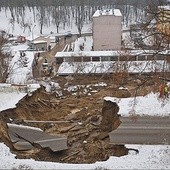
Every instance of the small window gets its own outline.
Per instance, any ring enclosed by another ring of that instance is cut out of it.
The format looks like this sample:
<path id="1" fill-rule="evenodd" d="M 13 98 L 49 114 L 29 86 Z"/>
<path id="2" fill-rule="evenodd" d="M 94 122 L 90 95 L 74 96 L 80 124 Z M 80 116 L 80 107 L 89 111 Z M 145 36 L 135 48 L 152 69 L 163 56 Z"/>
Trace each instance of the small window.
<path id="1" fill-rule="evenodd" d="M 129 61 L 136 61 L 136 58 L 138 57 L 134 56 L 129 56 L 128 62 Z"/>
<path id="2" fill-rule="evenodd" d="M 74 62 L 82 62 L 82 58 L 80 57 L 74 57 Z"/>
<path id="3" fill-rule="evenodd" d="M 157 60 L 164 60 L 166 58 L 165 55 L 161 55 L 159 54 L 156 56 Z"/>
<path id="4" fill-rule="evenodd" d="M 89 57 L 83 57 L 83 61 L 86 62 L 90 62 L 91 60 L 91 58 Z"/>
<path id="5" fill-rule="evenodd" d="M 57 64 L 61 64 L 63 62 L 63 58 L 56 58 L 56 62 Z"/>
<path id="6" fill-rule="evenodd" d="M 110 61 L 110 57 L 108 56 L 101 56 L 101 61 Z"/>
<path id="7" fill-rule="evenodd" d="M 100 61 L 100 57 L 92 57 L 92 61 Z"/>
<path id="8" fill-rule="evenodd" d="M 73 62 L 73 60 L 74 62 L 73 57 L 65 57 L 65 62 Z"/>
<path id="9" fill-rule="evenodd" d="M 155 60 L 155 59 L 154 55 L 148 55 L 147 58 L 147 60 L 152 60 L 150 61 L 154 60 Z"/>
<path id="10" fill-rule="evenodd" d="M 138 59 L 138 61 L 145 61 L 146 60 L 146 56 L 145 55 L 142 55 L 137 57 Z"/>
<path id="11" fill-rule="evenodd" d="M 118 57 L 116 56 L 112 56 L 111 58 L 110 56 L 110 61 L 118 61 Z"/>
<path id="12" fill-rule="evenodd" d="M 129 56 L 120 56 L 119 59 L 119 61 L 128 61 L 129 60 Z"/>

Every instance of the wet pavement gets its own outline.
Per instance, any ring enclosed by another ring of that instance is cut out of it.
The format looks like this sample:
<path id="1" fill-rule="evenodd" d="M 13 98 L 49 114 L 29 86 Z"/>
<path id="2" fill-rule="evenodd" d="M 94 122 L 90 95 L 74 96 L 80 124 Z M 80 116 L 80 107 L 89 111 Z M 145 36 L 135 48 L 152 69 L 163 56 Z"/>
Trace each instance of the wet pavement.
<path id="1" fill-rule="evenodd" d="M 112 131 L 109 135 L 111 143 L 116 144 L 150 144 L 154 145 L 161 144 L 170 144 L 170 118 L 168 117 L 138 117 L 135 121 L 130 118 L 132 117 L 123 117 L 125 118 L 121 118 L 122 123 L 121 124 L 116 130 Z"/>

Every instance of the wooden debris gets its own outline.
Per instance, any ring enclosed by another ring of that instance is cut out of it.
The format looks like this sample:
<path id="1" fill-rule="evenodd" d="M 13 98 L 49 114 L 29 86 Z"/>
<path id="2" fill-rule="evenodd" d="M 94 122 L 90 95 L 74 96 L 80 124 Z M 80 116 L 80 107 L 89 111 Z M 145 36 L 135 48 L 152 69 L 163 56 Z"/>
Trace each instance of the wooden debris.
<path id="1" fill-rule="evenodd" d="M 72 154 L 65 157 L 61 159 L 63 161 L 68 159 L 73 156 L 78 155 L 76 154 L 80 153 L 80 151 L 79 151 L 72 153 Z"/>
<path id="2" fill-rule="evenodd" d="M 77 125 L 71 125 L 71 126 L 60 128 L 57 130 L 61 133 L 63 133 L 67 132 L 76 126 Z"/>
<path id="3" fill-rule="evenodd" d="M 23 120 L 24 122 L 29 123 L 75 123 L 71 121 L 45 121 L 31 120 Z"/>
<path id="4" fill-rule="evenodd" d="M 51 106 L 38 98 L 38 102 L 39 102 L 44 105 L 50 108 Z"/>

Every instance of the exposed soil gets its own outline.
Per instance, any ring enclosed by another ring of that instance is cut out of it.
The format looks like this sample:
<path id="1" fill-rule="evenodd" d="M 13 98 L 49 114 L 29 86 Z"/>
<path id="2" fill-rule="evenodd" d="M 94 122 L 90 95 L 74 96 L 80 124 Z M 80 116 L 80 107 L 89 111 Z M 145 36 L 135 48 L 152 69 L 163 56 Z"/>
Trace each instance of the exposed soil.
<path id="1" fill-rule="evenodd" d="M 87 76 L 65 77 L 57 77 L 52 81 L 57 81 L 62 88 L 63 97 L 58 97 L 55 92 L 51 93 L 46 93 L 44 86 L 34 92 L 31 96 L 27 95 L 18 103 L 16 108 L 7 110 L 1 112 L 0 125 L 0 140 L 10 147 L 11 151 L 16 154 L 18 158 L 33 158 L 37 160 L 73 163 L 90 163 L 107 160 L 111 155 L 118 156 L 122 156 L 128 154 L 128 149 L 123 145 L 116 145 L 110 144 L 109 139 L 108 132 L 117 128 L 121 122 L 117 121 L 119 116 L 117 113 L 120 108 L 115 107 L 115 114 L 107 119 L 102 119 L 103 113 L 108 110 L 107 104 L 104 104 L 103 98 L 106 96 L 127 97 L 137 95 L 145 95 L 152 90 L 157 90 L 157 84 L 152 80 L 145 82 L 147 78 L 142 75 L 138 81 L 132 76 L 128 78 L 125 85 L 129 90 L 124 89 L 119 91 L 118 86 L 115 82 L 116 76 L 107 76 L 102 77 L 100 76 Z M 36 148 L 30 151 L 19 151 L 15 150 L 8 136 L 7 131 L 6 123 L 12 121 L 18 124 L 28 125 L 38 127 L 42 129 L 47 133 L 55 135 L 58 134 L 67 136 L 68 140 L 68 149 L 64 151 L 54 152 L 47 148 L 44 149 Z M 72 85 L 86 85 L 86 86 L 80 87 L 76 92 L 69 92 L 64 89 L 66 82 L 67 86 Z M 87 88 L 87 85 L 93 85 L 100 82 L 105 82 L 108 86 L 92 86 L 88 89 L 89 93 L 84 94 L 83 89 Z M 27 123 L 26 120 L 53 121 L 61 121 L 63 122 L 45 123 Z M 109 127 L 110 123 L 107 123 L 113 118 L 115 124 Z M 137 94 L 135 89 L 137 86 Z"/>

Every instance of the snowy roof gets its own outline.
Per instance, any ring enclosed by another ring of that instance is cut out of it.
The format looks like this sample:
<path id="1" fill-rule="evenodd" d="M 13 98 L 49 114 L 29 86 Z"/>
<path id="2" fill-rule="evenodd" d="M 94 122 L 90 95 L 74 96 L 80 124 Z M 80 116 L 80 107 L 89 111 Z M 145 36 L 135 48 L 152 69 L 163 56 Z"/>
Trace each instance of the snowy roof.
<path id="1" fill-rule="evenodd" d="M 31 41 L 38 38 L 38 37 L 42 37 L 39 35 L 30 35 L 32 36 L 28 36 L 26 39 L 30 41 Z"/>
<path id="2" fill-rule="evenodd" d="M 34 45 L 35 44 L 47 43 L 47 41 L 41 40 L 36 40 L 38 41 L 33 41 Z"/>
<path id="3" fill-rule="evenodd" d="M 40 37 L 41 37 L 46 39 L 50 37 L 49 35 L 45 35 L 39 34 L 41 35 L 33 35 L 35 34 L 32 35 L 27 37 L 26 39 L 30 41 L 34 40 Z"/>
<path id="4" fill-rule="evenodd" d="M 118 51 L 83 51 L 79 52 L 57 52 L 55 56 L 56 57 L 70 57 L 75 56 L 73 57 L 84 56 L 110 56 L 117 55 L 118 53 Z"/>
<path id="5" fill-rule="evenodd" d="M 170 11 L 168 10 L 170 10 L 170 6 L 160 6 L 157 8 L 161 9 Z"/>
<path id="6" fill-rule="evenodd" d="M 123 55 L 121 56 L 126 55 L 132 55 L 149 54 L 170 54 L 170 50 L 168 50 L 160 52 L 152 50 L 134 50 L 124 51 L 120 50 L 118 51 L 89 51 L 73 52 L 57 52 L 55 56 L 56 57 L 58 58 L 63 57 L 74 57 L 72 56 L 76 57 L 83 56 L 97 57 L 104 56 L 102 57 L 107 56 L 116 56 Z"/>
<path id="7" fill-rule="evenodd" d="M 97 17 L 103 15 L 101 16 L 106 15 L 111 15 L 118 16 L 122 16 L 122 15 L 119 9 L 106 9 L 104 10 L 98 10 L 94 13 L 93 17 Z"/>
<path id="8" fill-rule="evenodd" d="M 11 37 L 7 39 L 10 41 L 16 41 L 17 39 L 17 37 Z"/>

